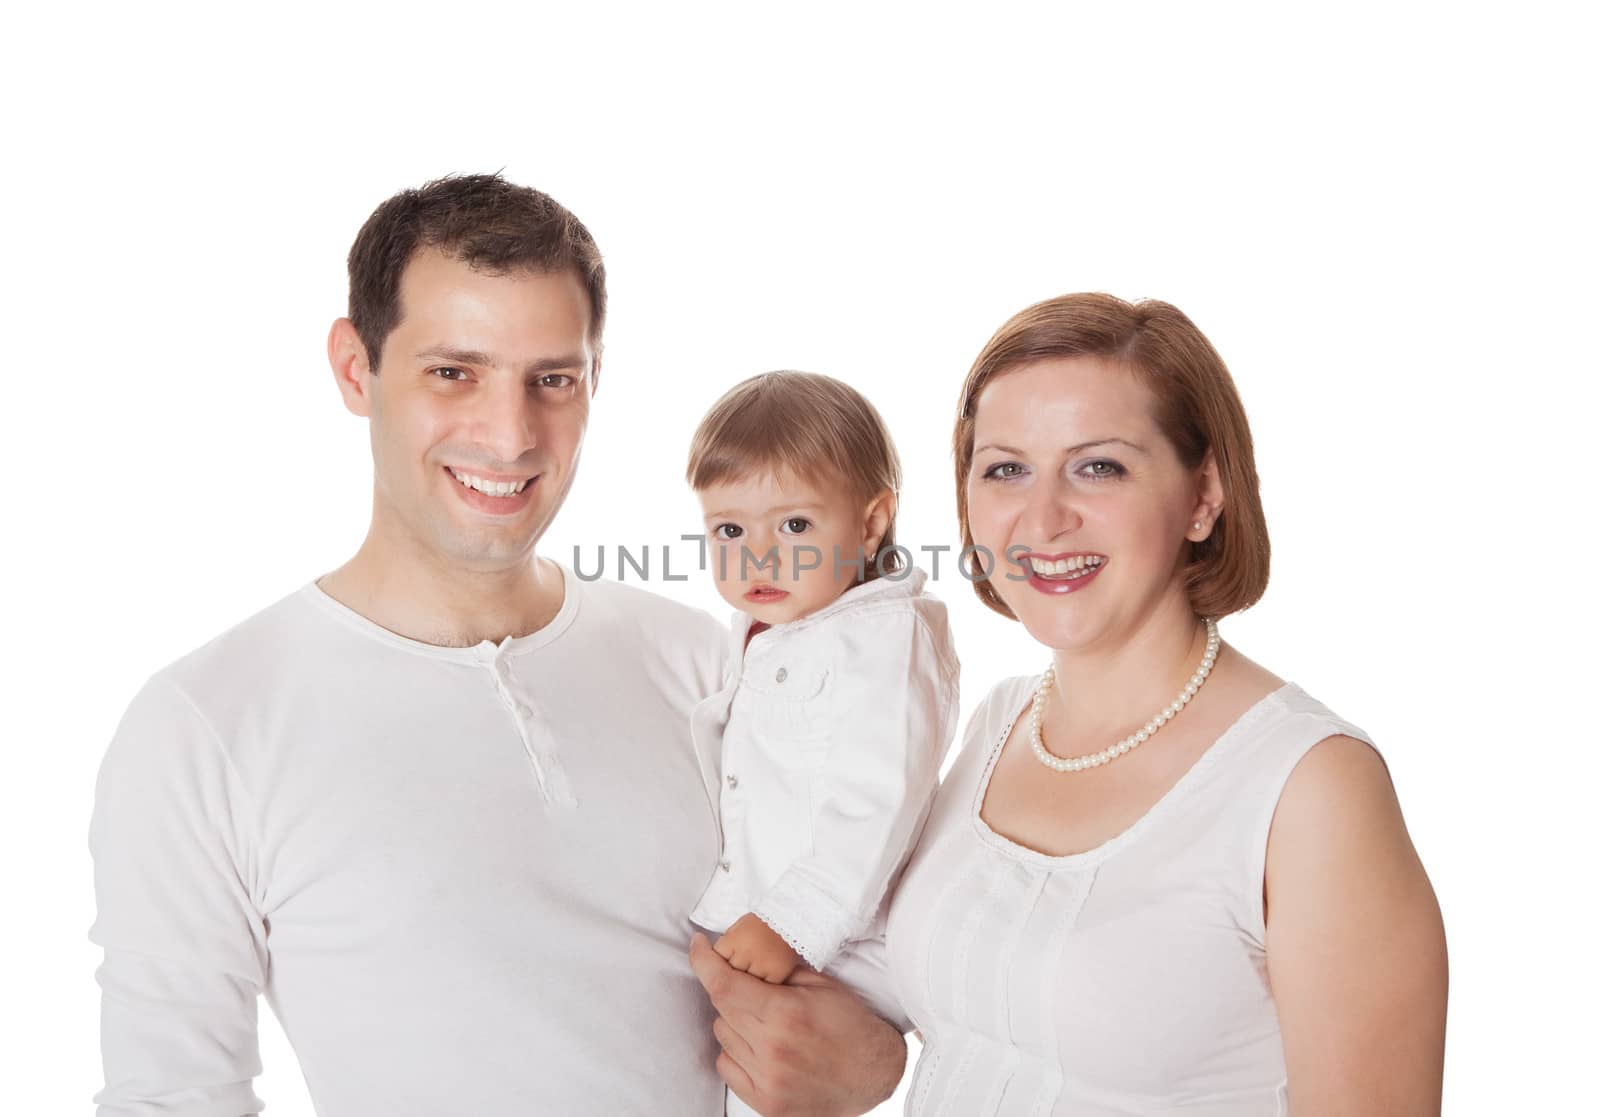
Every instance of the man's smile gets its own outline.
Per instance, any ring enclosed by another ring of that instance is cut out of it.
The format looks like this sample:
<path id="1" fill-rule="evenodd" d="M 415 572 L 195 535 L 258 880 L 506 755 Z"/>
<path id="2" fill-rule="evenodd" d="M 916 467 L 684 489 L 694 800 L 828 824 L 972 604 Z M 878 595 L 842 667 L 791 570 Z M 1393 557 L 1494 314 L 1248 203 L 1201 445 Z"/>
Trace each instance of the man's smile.
<path id="1" fill-rule="evenodd" d="M 521 513 L 532 503 L 535 482 L 543 475 L 528 477 L 499 477 L 457 470 L 446 466 L 445 470 L 456 482 L 452 487 L 467 505 L 477 511 L 497 516 L 511 516 Z"/>
<path id="2" fill-rule="evenodd" d="M 471 473 L 451 467 L 445 469 L 463 486 L 489 496 L 505 497 L 520 493 L 531 481 L 536 480 L 538 476 L 515 479 L 499 479 L 487 474 Z"/>

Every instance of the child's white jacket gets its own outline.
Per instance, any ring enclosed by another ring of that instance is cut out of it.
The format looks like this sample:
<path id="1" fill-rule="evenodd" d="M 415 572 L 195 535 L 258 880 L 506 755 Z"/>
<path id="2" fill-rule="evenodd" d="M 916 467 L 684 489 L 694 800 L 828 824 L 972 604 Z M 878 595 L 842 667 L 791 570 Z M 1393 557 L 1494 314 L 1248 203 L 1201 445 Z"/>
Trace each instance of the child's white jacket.
<path id="1" fill-rule="evenodd" d="M 719 933 L 750 911 L 776 930 L 814 969 L 824 969 L 845 943 L 881 932 L 881 904 L 919 836 L 956 726 L 959 701 L 959 668 L 943 603 L 923 591 L 926 573 L 913 568 L 901 579 L 882 578 L 853 587 L 825 609 L 759 633 L 744 647 L 752 617 L 741 612 L 734 617 L 732 666 L 725 688 L 698 704 L 690 722 L 700 757 L 722 757 L 716 783 L 722 844 L 718 865 L 692 916 L 695 923 Z"/>

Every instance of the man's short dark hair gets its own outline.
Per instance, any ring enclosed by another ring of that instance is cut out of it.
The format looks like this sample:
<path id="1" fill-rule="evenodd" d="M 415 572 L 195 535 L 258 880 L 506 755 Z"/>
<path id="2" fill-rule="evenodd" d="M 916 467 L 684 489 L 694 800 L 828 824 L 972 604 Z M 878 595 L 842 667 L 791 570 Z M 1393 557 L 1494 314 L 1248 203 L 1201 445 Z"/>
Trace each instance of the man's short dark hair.
<path id="1" fill-rule="evenodd" d="M 606 311 L 605 269 L 593 236 L 575 215 L 541 191 L 507 182 L 499 173 L 447 176 L 397 194 L 380 205 L 363 225 L 349 253 L 349 317 L 366 350 L 372 371 L 377 371 L 384 342 L 401 318 L 399 295 L 402 272 L 418 250 L 436 248 L 473 267 L 497 275 L 523 270 L 550 273 L 571 271 L 586 288 L 591 306 L 590 339 L 598 350 Z"/>

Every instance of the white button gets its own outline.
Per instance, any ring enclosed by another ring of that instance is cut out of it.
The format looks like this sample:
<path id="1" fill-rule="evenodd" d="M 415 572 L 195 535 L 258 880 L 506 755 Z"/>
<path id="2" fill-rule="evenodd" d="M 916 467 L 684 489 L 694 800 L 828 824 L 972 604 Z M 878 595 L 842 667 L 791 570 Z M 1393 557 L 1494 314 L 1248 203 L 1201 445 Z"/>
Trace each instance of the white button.
<path id="1" fill-rule="evenodd" d="M 731 861 L 724 859 L 719 862 L 719 866 L 722 871 L 727 872 L 731 870 Z"/>
<path id="2" fill-rule="evenodd" d="M 727 778 L 727 784 L 730 789 L 737 789 L 739 782 L 736 775 L 730 774 Z"/>
<path id="3" fill-rule="evenodd" d="M 777 672 L 775 678 L 777 683 L 783 683 L 787 677 L 787 672 L 786 668 L 780 667 Z"/>

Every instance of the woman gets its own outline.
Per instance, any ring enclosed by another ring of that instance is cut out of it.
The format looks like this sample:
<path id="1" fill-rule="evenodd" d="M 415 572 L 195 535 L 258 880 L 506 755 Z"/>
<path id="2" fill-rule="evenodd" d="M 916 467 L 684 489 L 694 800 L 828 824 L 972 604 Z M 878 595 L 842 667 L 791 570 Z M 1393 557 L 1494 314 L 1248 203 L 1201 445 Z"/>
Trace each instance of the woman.
<path id="1" fill-rule="evenodd" d="M 1172 305 L 1075 294 L 1034 305 L 1004 324 L 979 356 L 963 388 L 954 441 L 962 537 L 986 579 L 974 582 L 980 597 L 1040 643 L 1045 673 L 1001 682 L 971 717 L 963 750 L 945 782 L 891 910 L 887 946 L 896 991 L 926 1042 L 910 1093 L 910 1114 L 1228 1115 L 1421 1114 L 1440 1110 L 1446 987 L 1445 943 L 1437 902 L 1411 844 L 1383 762 L 1363 732 L 1218 639 L 1212 622 L 1255 603 L 1266 586 L 1269 550 L 1245 414 L 1225 365 L 1193 324 Z"/>

